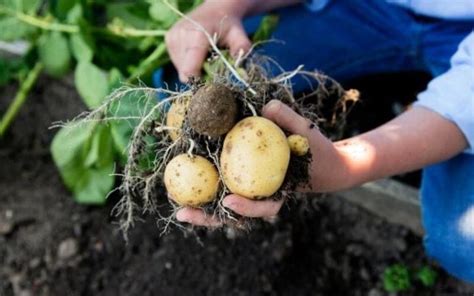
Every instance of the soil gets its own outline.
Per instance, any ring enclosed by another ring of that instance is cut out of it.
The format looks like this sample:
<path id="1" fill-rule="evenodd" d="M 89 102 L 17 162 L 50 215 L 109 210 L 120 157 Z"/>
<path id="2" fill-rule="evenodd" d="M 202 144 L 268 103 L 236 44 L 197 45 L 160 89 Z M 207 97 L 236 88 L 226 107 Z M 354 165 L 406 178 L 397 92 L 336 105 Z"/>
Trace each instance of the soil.
<path id="1" fill-rule="evenodd" d="M 127 245 L 109 213 L 117 198 L 112 198 L 105 207 L 89 207 L 76 204 L 62 183 L 49 154 L 49 144 L 55 132 L 48 129 L 52 122 L 72 117 L 85 109 L 69 82 L 55 82 L 43 77 L 7 135 L 0 143 L 0 295 L 257 295 L 384 295 L 381 279 L 384 269 L 392 263 L 403 263 L 413 268 L 433 264 L 425 257 L 421 239 L 403 227 L 390 224 L 341 199 L 331 196 L 310 198 L 284 209 L 276 222 L 260 224 L 247 234 L 219 231 L 210 232 L 200 229 L 194 232 L 171 229 L 170 233 L 160 237 L 154 220 L 146 219 L 131 231 Z M 444 293 L 472 293 L 474 288 L 451 277 L 435 266 L 440 276 L 435 287 L 426 288 L 416 283 L 406 295 L 428 295 Z M 1 90 L 0 108 L 2 112 L 15 90 L 15 85 Z"/>

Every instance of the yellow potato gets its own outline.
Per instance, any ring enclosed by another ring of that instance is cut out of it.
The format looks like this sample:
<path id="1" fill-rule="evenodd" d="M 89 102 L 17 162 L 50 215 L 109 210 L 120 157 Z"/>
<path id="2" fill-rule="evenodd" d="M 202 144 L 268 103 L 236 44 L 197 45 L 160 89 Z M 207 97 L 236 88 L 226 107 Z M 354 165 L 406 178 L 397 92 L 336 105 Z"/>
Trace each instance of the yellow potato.
<path id="1" fill-rule="evenodd" d="M 166 123 L 167 127 L 170 127 L 169 134 L 174 143 L 181 135 L 181 130 L 189 104 L 190 100 L 189 98 L 183 98 L 185 99 L 175 101 L 171 106 L 167 114 Z"/>
<path id="2" fill-rule="evenodd" d="M 295 135 L 290 135 L 287 140 L 291 151 L 294 154 L 298 156 L 303 156 L 307 154 L 309 150 L 309 142 L 307 138 L 300 135 L 294 134 Z"/>
<path id="3" fill-rule="evenodd" d="M 279 189 L 284 180 L 288 166 L 290 157 L 290 151 L 286 137 L 282 130 L 275 124 L 266 118 L 253 116 L 246 118 L 237 123 L 233 128 L 226 136 L 220 160 L 224 182 L 230 190 L 232 192 L 251 199 L 257 199 L 271 196 Z"/>
<path id="4" fill-rule="evenodd" d="M 180 154 L 171 160 L 166 167 L 164 175 L 164 180 L 166 188 L 171 198 L 180 205 L 197 207 L 212 201 L 215 197 L 218 189 L 219 175 L 214 165 L 202 156 L 194 156 L 192 157 L 187 154 Z"/>

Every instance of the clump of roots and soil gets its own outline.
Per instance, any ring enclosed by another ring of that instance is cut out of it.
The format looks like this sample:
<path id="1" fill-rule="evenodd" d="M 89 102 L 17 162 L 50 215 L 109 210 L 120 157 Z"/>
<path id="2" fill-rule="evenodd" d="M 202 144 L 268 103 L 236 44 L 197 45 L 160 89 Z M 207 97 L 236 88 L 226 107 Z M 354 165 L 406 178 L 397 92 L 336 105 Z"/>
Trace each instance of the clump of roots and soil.
<path id="1" fill-rule="evenodd" d="M 122 183 L 118 189 L 123 197 L 115 209 L 115 214 L 121 216 L 121 228 L 126 232 L 141 215 L 146 212 L 156 214 L 164 232 L 170 224 L 179 225 L 175 219 L 176 210 L 183 206 L 201 207 L 207 213 L 227 222 L 226 224 L 236 226 L 249 225 L 249 221 L 224 208 L 221 203 L 222 199 L 231 192 L 224 181 L 221 161 L 226 135 L 242 119 L 250 117 L 260 117 L 263 106 L 272 99 L 278 99 L 312 122 L 307 128 L 318 128 L 335 138 L 341 133 L 346 114 L 358 97 L 358 92 L 354 90 L 346 91 L 334 80 L 320 73 L 303 71 L 299 69 L 270 78 L 266 71 L 265 56 L 252 56 L 233 66 L 246 76 L 246 85 L 234 77 L 232 72 L 225 67 L 220 67 L 220 71 L 206 80 L 193 80 L 187 89 L 177 92 L 164 89 L 125 86 L 115 91 L 103 105 L 90 113 L 80 117 L 76 122 L 121 120 L 120 117 L 109 115 L 114 106 L 124 97 L 133 93 L 140 93 L 149 108 L 141 115 L 130 140 L 127 163 L 124 168 L 122 176 Z M 277 191 L 270 195 L 248 196 L 254 199 L 268 198 L 277 199 L 292 197 L 291 193 L 298 187 L 307 186 L 309 181 L 308 169 L 311 161 L 317 161 L 305 147 L 304 137 L 283 131 L 289 142 L 283 145 L 295 145 L 304 151 L 290 154 L 283 180 Z M 298 98 L 293 95 L 290 80 L 294 75 L 303 75 L 314 82 L 315 87 L 312 92 Z M 209 181 L 205 176 L 212 176 L 213 172 L 208 173 L 208 167 L 214 167 L 217 178 L 214 191 L 198 185 Z M 182 159 L 185 169 L 180 171 L 180 163 L 174 165 L 176 171 L 165 176 L 165 171 L 169 163 L 176 158 Z M 173 190 L 178 194 L 189 194 L 184 198 L 174 197 L 166 198 L 171 186 L 181 186 Z M 202 200 L 190 200 L 192 195 L 197 197 L 205 193 Z M 167 95 L 165 99 L 156 101 L 159 93 Z M 213 63 L 221 63 L 220 59 L 212 58 Z M 196 171 L 196 182 L 192 175 L 192 170 Z M 201 169 L 200 165 L 205 162 L 205 168 Z M 165 177 L 169 180 L 165 187 Z M 171 207 L 162 207 L 166 203 Z"/>
<path id="2" fill-rule="evenodd" d="M 274 76 L 269 75 L 267 69 L 272 61 L 266 57 L 253 54 L 241 55 L 235 60 L 226 57 L 216 46 L 215 40 L 207 34 L 213 51 L 207 63 L 212 71 L 204 80 L 192 79 L 186 89 L 179 91 L 141 87 L 125 86 L 115 91 L 99 108 L 81 116 L 75 122 L 79 124 L 90 121 L 127 120 L 131 118 L 110 115 L 124 97 L 139 93 L 148 106 L 139 117 L 130 140 L 128 151 L 128 160 L 124 168 L 119 190 L 123 197 L 113 211 L 121 218 L 120 226 L 125 233 L 143 213 L 152 213 L 156 215 L 164 232 L 170 224 L 180 225 L 175 218 L 176 210 L 184 206 L 201 207 L 208 215 L 214 215 L 231 226 L 249 225 L 249 220 L 227 210 L 220 202 L 228 193 L 240 193 L 251 199 L 270 198 L 274 199 L 291 198 L 291 193 L 297 188 L 309 185 L 308 169 L 312 161 L 316 161 L 308 150 L 306 139 L 300 135 L 292 135 L 261 116 L 262 107 L 272 99 L 277 99 L 291 107 L 294 111 L 310 120 L 309 128 L 319 128 L 334 139 L 341 135 L 347 113 L 359 96 L 356 90 L 345 91 L 339 83 L 322 73 L 305 71 L 300 67 L 293 71 Z M 299 97 L 292 94 L 291 79 L 297 75 L 302 75 L 315 87 L 312 91 Z M 252 171 L 254 175 L 250 179 L 236 171 L 239 165 L 241 170 Z M 254 170 L 266 160 L 268 170 Z M 158 94 L 167 96 L 158 102 Z M 223 157 L 223 153 L 233 153 L 234 155 Z M 270 170 L 278 171 L 274 176 L 264 176 L 275 173 Z M 270 159 L 276 155 L 279 160 Z M 168 199 L 167 192 L 173 192 Z M 258 149 L 261 153 L 255 157 Z M 172 168 L 166 168 L 172 162 Z"/>

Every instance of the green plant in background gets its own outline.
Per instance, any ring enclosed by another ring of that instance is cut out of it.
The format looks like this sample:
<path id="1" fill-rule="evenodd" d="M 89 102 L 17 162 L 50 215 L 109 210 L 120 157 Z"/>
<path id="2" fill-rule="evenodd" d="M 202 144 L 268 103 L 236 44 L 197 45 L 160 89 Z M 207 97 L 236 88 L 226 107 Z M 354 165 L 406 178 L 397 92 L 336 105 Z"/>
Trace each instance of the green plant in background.
<path id="1" fill-rule="evenodd" d="M 409 271 L 406 265 L 399 264 L 395 264 L 385 269 L 383 276 L 384 289 L 389 292 L 397 292 L 406 291 L 411 288 L 411 280 Z"/>
<path id="2" fill-rule="evenodd" d="M 0 120 L 0 138 L 4 135 L 25 102 L 39 75 L 43 72 L 54 78 L 60 78 L 73 71 L 75 86 L 85 105 L 91 110 L 101 105 L 104 99 L 124 84 L 132 84 L 141 81 L 148 85 L 153 71 L 169 62 L 163 38 L 169 28 L 179 19 L 169 4 L 184 12 L 190 11 L 204 0 L 165 0 L 105 0 L 0 0 L 0 41 L 9 42 L 18 40 L 27 41 L 28 47 L 26 54 L 18 58 L 0 58 L 0 87 L 16 79 L 19 83 L 18 92 Z M 136 93 L 130 93 L 109 111 L 112 117 L 126 117 L 130 120 L 110 120 L 105 123 L 89 122 L 80 126 L 62 127 L 56 135 L 51 146 L 52 156 L 66 186 L 72 191 L 77 202 L 88 204 L 103 204 L 114 185 L 116 164 L 123 165 L 126 161 L 128 142 L 140 114 L 144 114 L 150 106 Z M 268 39 L 277 25 L 278 16 L 270 15 L 265 17 L 254 37 L 254 43 Z"/>
<path id="3" fill-rule="evenodd" d="M 163 36 L 178 18 L 164 2 L 157 0 L 142 1 L 68 0 L 0 0 L 0 41 L 8 42 L 20 40 L 27 41 L 29 48 L 24 56 L 17 58 L 0 58 L 0 87 L 16 79 L 19 83 L 18 92 L 0 120 L 0 138 L 4 135 L 23 105 L 41 72 L 45 73 L 54 78 L 60 78 L 73 71 L 76 88 L 86 106 L 91 110 L 99 106 L 108 95 L 124 83 L 136 83 L 138 78 L 146 83 L 150 83 L 150 78 L 153 70 L 169 62 Z M 126 122 L 122 121 L 111 121 L 107 124 L 89 123 L 79 127 L 61 129 L 54 138 L 51 148 L 53 158 L 67 187 L 71 190 L 79 203 L 102 204 L 114 185 L 114 172 L 116 163 L 122 164 L 125 162 L 127 142 L 137 120 L 131 119 Z M 126 98 L 112 112 L 133 118 L 144 112 L 147 107 L 135 94 Z M 203 0 L 169 0 L 168 2 L 182 11 L 187 11 L 200 4 Z"/>
<path id="4" fill-rule="evenodd" d="M 433 287 L 436 282 L 438 275 L 436 271 L 430 267 L 428 266 L 424 266 L 416 272 L 416 279 L 420 281 L 425 287 Z"/>
<path id="5" fill-rule="evenodd" d="M 412 287 L 412 283 L 416 281 L 421 282 L 422 285 L 429 288 L 434 286 L 436 282 L 437 276 L 437 272 L 431 267 L 426 265 L 416 270 L 412 271 L 406 265 L 402 264 L 395 264 L 388 267 L 384 270 L 383 277 L 383 281 L 384 289 L 388 292 L 401 292 L 410 290 Z"/>

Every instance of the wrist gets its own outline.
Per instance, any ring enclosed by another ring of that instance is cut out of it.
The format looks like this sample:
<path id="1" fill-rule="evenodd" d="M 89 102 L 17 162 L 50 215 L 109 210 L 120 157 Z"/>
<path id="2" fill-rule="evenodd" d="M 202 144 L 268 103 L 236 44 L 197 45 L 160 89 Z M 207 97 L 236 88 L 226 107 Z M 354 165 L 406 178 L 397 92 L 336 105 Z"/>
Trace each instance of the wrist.
<path id="1" fill-rule="evenodd" d="M 312 191 L 319 192 L 331 192 L 341 190 L 350 187 L 354 181 L 348 160 L 342 152 L 338 149 L 337 145 L 318 132 L 316 132 L 315 137 L 310 140 L 311 150 L 313 154 L 313 158 L 310 171 L 311 179 Z"/>

